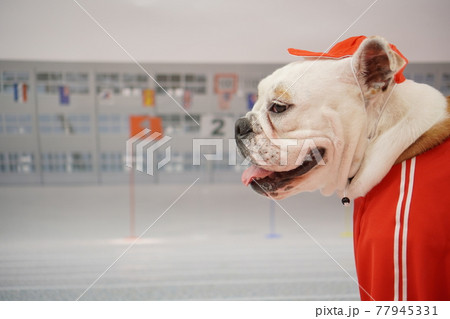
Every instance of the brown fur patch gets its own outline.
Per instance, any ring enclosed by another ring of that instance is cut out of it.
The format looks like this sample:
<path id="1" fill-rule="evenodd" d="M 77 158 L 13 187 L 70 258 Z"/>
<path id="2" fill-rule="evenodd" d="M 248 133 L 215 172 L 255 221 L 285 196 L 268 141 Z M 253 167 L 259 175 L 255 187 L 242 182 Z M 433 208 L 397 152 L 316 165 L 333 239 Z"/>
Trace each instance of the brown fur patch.
<path id="1" fill-rule="evenodd" d="M 435 147 L 443 142 L 447 138 L 450 136 L 450 96 L 447 99 L 447 112 L 449 116 L 448 118 L 436 124 L 431 128 L 423 134 L 410 146 L 404 151 L 396 161 L 396 164 L 408 159 L 409 159 Z"/>
<path id="2" fill-rule="evenodd" d="M 289 104 L 292 100 L 292 98 L 291 96 L 284 86 L 277 86 L 274 90 L 274 95 L 276 99 Z"/>

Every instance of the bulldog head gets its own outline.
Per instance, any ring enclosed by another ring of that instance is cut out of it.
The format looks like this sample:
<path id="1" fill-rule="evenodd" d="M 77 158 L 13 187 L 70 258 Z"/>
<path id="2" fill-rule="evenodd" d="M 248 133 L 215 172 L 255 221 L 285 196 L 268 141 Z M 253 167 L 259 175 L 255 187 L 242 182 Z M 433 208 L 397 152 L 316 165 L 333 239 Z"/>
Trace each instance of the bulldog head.
<path id="1" fill-rule="evenodd" d="M 405 64 L 402 58 L 392 50 L 387 41 L 379 37 L 372 37 L 363 41 L 356 52 L 350 57 L 339 59 L 307 59 L 284 66 L 262 80 L 258 86 L 258 98 L 252 110 L 236 122 L 235 135 L 238 147 L 243 156 L 249 158 L 252 164 L 242 175 L 243 183 L 252 187 L 258 193 L 277 199 L 281 199 L 300 192 L 319 190 L 326 196 L 345 188 L 349 178 L 353 177 L 360 167 L 367 147 L 368 136 L 376 129 L 376 119 L 380 111 L 379 105 L 390 91 L 395 73 Z"/>

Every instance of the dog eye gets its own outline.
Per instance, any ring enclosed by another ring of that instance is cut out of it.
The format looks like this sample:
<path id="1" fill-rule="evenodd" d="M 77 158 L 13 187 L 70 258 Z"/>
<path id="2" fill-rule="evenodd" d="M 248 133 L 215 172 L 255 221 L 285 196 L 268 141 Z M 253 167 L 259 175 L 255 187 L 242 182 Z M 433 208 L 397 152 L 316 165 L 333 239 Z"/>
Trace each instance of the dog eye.
<path id="1" fill-rule="evenodd" d="M 277 113 L 281 113 L 287 110 L 288 106 L 289 105 L 280 104 L 276 103 L 272 103 L 269 109 L 270 112 Z"/>

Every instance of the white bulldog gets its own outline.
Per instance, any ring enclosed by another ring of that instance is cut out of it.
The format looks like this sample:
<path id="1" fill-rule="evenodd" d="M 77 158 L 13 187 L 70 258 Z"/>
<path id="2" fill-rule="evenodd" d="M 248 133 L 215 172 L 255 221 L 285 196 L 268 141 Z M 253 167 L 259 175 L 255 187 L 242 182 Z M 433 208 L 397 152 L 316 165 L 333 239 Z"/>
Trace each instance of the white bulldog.
<path id="1" fill-rule="evenodd" d="M 319 190 L 325 195 L 337 194 L 352 199 L 363 196 L 383 179 L 395 163 L 411 157 L 435 146 L 448 136 L 448 129 L 441 123 L 448 123 L 449 114 L 445 97 L 433 87 L 408 80 L 396 85 L 393 78 L 406 63 L 398 53 L 393 50 L 384 38 L 376 36 L 364 40 L 352 56 L 339 59 L 321 59 L 311 58 L 289 64 L 279 69 L 261 81 L 258 87 L 258 98 L 252 110 L 236 122 L 236 140 L 241 153 L 251 159 L 252 166 L 243 173 L 242 180 L 257 192 L 275 199 L 282 199 L 300 192 Z M 433 132 L 432 127 L 441 127 Z"/>

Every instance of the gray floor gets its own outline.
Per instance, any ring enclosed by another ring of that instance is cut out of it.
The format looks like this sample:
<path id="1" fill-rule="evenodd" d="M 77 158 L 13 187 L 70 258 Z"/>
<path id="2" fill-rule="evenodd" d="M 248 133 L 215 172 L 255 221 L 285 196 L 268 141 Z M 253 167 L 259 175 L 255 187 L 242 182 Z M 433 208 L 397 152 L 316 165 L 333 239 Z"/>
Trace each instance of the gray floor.
<path id="1" fill-rule="evenodd" d="M 358 300 L 357 284 L 284 212 L 277 206 L 275 213 L 275 231 L 280 237 L 270 239 L 270 201 L 237 184 L 214 185 L 198 183 L 190 190 L 146 233 L 142 240 L 128 251 L 81 299 L 86 300 Z M 129 246 L 129 188 L 124 186 L 53 187 L 0 187 L 0 300 L 75 300 Z M 318 193 L 299 195 L 279 203 L 307 230 L 352 277 L 356 278 L 353 259 L 351 238 L 342 235 L 348 228 L 345 212 L 336 197 L 324 198 Z M 155 221 L 189 184 L 178 185 L 136 186 L 136 232 L 139 234 Z"/>

